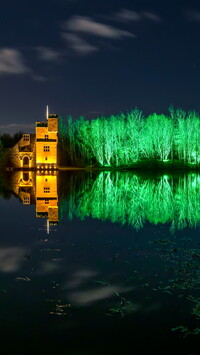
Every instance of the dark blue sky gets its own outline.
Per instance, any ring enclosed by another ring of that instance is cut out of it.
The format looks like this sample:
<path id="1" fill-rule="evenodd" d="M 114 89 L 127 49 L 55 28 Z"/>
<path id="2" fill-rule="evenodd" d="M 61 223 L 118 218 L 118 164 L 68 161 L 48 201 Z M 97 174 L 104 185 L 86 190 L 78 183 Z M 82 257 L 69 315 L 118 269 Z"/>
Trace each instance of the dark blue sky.
<path id="1" fill-rule="evenodd" d="M 81 114 L 89 118 L 103 114 L 107 115 L 132 109 L 137 105 L 145 114 L 167 112 L 170 104 L 187 110 L 192 109 L 200 112 L 200 1 L 142 0 L 95 0 L 33 0 L 1 0 L 0 23 L 0 132 L 32 131 L 35 121 L 44 119 L 45 107 L 48 103 L 51 113 L 57 113 L 64 117 L 72 113 L 75 118 Z"/>

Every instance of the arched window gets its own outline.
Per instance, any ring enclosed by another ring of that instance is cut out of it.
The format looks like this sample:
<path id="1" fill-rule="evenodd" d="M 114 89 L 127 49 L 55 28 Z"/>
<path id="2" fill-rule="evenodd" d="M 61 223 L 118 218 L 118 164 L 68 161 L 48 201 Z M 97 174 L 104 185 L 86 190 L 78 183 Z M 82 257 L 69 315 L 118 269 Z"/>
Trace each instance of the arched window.
<path id="1" fill-rule="evenodd" d="M 28 157 L 24 157 L 23 160 L 23 166 L 25 167 L 29 167 L 29 158 Z"/>
<path id="2" fill-rule="evenodd" d="M 23 171 L 23 180 L 24 182 L 28 182 L 29 180 L 29 173 L 24 173 Z"/>

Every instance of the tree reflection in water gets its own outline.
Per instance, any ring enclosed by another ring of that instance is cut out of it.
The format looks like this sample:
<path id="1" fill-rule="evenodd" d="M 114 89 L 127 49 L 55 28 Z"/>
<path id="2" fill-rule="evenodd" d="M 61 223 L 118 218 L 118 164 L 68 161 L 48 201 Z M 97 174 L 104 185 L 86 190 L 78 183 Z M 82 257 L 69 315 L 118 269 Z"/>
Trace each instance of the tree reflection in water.
<path id="1" fill-rule="evenodd" d="M 138 230 L 143 227 L 146 220 L 154 224 L 163 223 L 170 223 L 172 232 L 176 229 L 182 229 L 187 226 L 192 227 L 196 227 L 200 221 L 200 175 L 192 173 L 180 175 L 167 175 L 148 177 L 129 172 L 101 172 L 95 179 L 89 177 L 82 182 L 77 189 L 76 177 L 72 178 L 70 193 L 68 196 L 62 195 L 60 202 L 60 212 L 61 220 L 67 214 L 71 220 L 74 216 L 83 219 L 90 216 L 104 221 L 109 220 L 114 223 L 117 222 L 123 225 L 128 224 Z"/>
<path id="2" fill-rule="evenodd" d="M 171 231 L 180 230 L 186 227 L 196 228 L 200 221 L 200 174 L 196 173 L 191 173 L 175 175 L 153 175 L 149 176 L 131 172 L 109 171 L 99 172 L 76 172 L 70 171 L 66 173 L 52 174 L 26 172 L 27 176 L 22 172 L 18 171 L 9 178 L 10 189 L 17 195 L 24 204 L 36 204 L 37 217 L 44 216 L 51 223 L 56 223 L 67 216 L 70 220 L 74 217 L 78 217 L 82 220 L 88 217 L 104 221 L 106 220 L 123 225 L 127 224 L 138 230 L 142 228 L 147 221 L 155 225 L 160 224 L 169 224 Z M 0 190 L 4 191 L 8 191 L 5 186 Z M 49 189 L 47 194 L 45 189 Z"/>

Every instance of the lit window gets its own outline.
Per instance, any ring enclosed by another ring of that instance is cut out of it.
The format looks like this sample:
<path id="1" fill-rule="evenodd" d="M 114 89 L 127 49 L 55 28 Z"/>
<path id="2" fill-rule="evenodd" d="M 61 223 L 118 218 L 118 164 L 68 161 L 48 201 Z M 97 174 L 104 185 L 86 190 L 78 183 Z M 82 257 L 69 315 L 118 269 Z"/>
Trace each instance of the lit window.
<path id="1" fill-rule="evenodd" d="M 24 197 L 23 200 L 24 205 L 25 204 L 29 204 L 30 202 L 30 198 L 28 197 Z"/>
<path id="2" fill-rule="evenodd" d="M 50 187 L 44 187 L 44 193 L 50 193 Z"/>
<path id="3" fill-rule="evenodd" d="M 44 146 L 43 149 L 44 152 L 49 152 L 50 150 L 50 146 Z"/>
<path id="4" fill-rule="evenodd" d="M 30 136 L 28 135 L 23 135 L 23 140 L 25 141 L 29 141 L 30 140 Z"/>

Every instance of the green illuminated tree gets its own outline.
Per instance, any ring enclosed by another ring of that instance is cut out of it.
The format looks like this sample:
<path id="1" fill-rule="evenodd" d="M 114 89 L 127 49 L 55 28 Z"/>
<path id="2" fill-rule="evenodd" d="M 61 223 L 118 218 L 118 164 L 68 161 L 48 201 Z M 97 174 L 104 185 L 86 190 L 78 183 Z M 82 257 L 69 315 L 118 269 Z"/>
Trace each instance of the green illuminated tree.
<path id="1" fill-rule="evenodd" d="M 129 163 L 133 163 L 138 160 L 142 157 L 141 152 L 140 144 L 141 140 L 141 134 L 144 124 L 144 118 L 142 113 L 139 109 L 135 108 L 136 109 L 127 114 L 127 122 L 126 126 L 127 138 L 127 149 L 129 157 L 128 161 Z"/>
<path id="2" fill-rule="evenodd" d="M 82 117 L 78 119 L 74 120 L 69 116 L 66 123 L 60 122 L 60 140 L 70 158 L 71 164 L 98 164 L 99 166 L 120 167 L 126 166 L 131 167 L 137 162 L 141 160 L 154 161 L 166 161 L 170 159 L 174 161 L 178 160 L 183 164 L 192 164 L 196 166 L 200 164 L 200 116 L 195 112 L 186 112 L 180 109 L 175 110 L 172 106 L 169 109 L 169 116 L 153 114 L 145 118 L 140 110 L 136 108 L 126 114 L 112 115 L 108 117 L 101 116 L 91 120 L 88 120 Z"/>
<path id="3" fill-rule="evenodd" d="M 144 126 L 143 133 L 141 141 L 141 147 L 144 157 L 151 159 L 167 160 L 170 155 L 172 147 L 172 142 L 173 126 L 172 122 L 169 118 L 164 115 L 153 114 L 147 118 Z"/>

